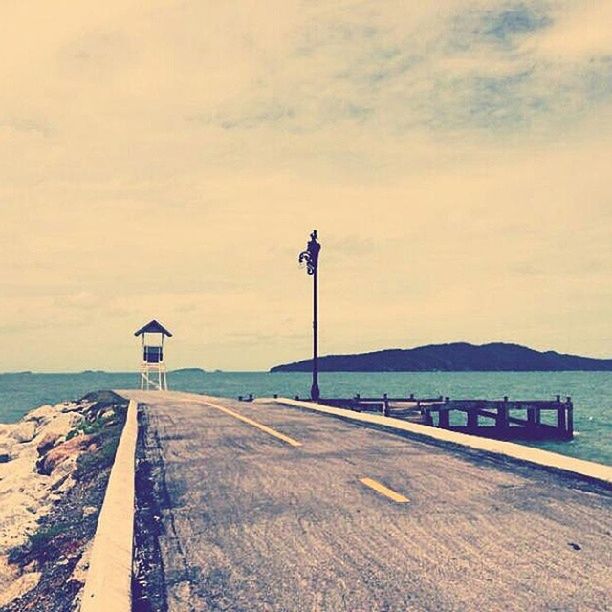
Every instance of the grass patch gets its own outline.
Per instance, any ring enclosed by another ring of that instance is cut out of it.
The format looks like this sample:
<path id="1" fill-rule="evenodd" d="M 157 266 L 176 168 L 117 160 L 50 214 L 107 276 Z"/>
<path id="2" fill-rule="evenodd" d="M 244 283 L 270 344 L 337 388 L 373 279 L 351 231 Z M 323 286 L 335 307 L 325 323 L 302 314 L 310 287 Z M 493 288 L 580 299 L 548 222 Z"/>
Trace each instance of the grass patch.
<path id="1" fill-rule="evenodd" d="M 98 442 L 102 442 L 102 445 L 94 451 L 90 450 L 80 455 L 77 461 L 77 467 L 74 476 L 77 481 L 82 481 L 95 476 L 96 472 L 113 466 L 119 440 L 118 438 L 107 440 L 99 438 Z"/>
<path id="2" fill-rule="evenodd" d="M 40 562 L 58 557 L 58 542 L 67 532 L 69 527 L 61 523 L 57 524 L 41 526 L 35 533 L 31 534 L 27 542 L 22 545 L 11 550 L 8 557 L 10 563 L 15 563 L 25 560 L 36 559 Z"/>

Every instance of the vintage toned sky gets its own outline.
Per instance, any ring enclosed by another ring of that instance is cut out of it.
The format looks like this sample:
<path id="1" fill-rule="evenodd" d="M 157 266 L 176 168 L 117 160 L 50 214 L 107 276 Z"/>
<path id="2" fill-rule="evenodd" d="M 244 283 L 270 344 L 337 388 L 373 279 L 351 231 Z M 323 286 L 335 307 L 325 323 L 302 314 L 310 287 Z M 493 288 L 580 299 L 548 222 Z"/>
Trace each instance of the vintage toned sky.
<path id="1" fill-rule="evenodd" d="M 0 4 L 0 284 L 0 370 L 134 369 L 139 353 L 132 332 L 154 316 L 174 331 L 168 365 L 231 369 L 264 369 L 281 362 L 310 356 L 310 282 L 295 260 L 313 226 L 321 237 L 321 353 L 348 352 L 449 341 L 513 341 L 541 348 L 612 358 L 612 188 L 610 158 L 612 139 L 612 2 L 608 0 L 439 0 L 427 3 L 386 0 L 166 0 L 130 1 L 3 0 Z"/>

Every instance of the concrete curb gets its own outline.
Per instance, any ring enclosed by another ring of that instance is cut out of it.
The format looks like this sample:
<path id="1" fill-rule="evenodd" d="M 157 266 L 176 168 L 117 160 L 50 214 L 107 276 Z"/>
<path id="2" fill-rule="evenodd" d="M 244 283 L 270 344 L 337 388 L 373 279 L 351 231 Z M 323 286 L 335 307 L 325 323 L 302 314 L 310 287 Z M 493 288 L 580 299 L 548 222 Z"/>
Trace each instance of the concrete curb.
<path id="1" fill-rule="evenodd" d="M 529 447 L 514 443 L 489 439 L 467 434 L 411 423 L 388 417 L 358 412 L 347 409 L 338 408 L 283 398 L 273 399 L 266 398 L 265 402 L 274 402 L 280 404 L 294 406 L 351 420 L 363 422 L 408 432 L 417 436 L 495 454 L 530 463 L 538 466 L 567 472 L 603 482 L 607 484 L 612 484 L 612 468 L 605 465 L 566 456 L 549 451 Z"/>
<path id="2" fill-rule="evenodd" d="M 134 520 L 135 482 L 135 454 L 138 428 L 137 419 L 138 403 L 132 400 L 128 404 L 126 421 L 120 439 L 99 518 L 80 610 L 84 612 L 127 612 L 131 610 L 131 588 Z"/>

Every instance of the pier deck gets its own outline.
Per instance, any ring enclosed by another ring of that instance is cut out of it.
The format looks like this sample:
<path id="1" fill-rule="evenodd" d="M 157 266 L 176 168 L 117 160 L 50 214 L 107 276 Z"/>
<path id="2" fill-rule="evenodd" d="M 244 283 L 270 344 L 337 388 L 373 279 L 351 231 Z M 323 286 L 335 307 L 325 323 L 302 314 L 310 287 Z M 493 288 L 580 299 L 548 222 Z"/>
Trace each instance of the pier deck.
<path id="1" fill-rule="evenodd" d="M 158 498 L 152 500 L 139 481 L 139 504 L 159 505 L 161 529 L 158 538 L 149 538 L 147 546 L 157 545 L 163 569 L 146 577 L 150 580 L 143 593 L 155 600 L 155 586 L 162 590 L 170 610 L 211 609 L 254 610 L 469 610 L 605 609 L 610 603 L 611 555 L 610 495 L 603 485 L 471 452 L 447 448 L 294 408 L 275 404 L 248 404 L 184 393 L 121 392 L 141 403 L 139 479 L 149 473 Z"/>

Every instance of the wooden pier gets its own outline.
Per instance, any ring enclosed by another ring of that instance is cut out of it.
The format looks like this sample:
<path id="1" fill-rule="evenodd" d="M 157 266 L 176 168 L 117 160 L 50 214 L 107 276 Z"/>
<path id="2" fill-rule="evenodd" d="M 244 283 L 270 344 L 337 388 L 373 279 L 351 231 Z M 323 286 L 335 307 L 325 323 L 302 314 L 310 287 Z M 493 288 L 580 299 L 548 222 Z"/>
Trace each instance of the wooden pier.
<path id="1" fill-rule="evenodd" d="M 573 440 L 573 406 L 570 396 L 563 402 L 559 397 L 553 401 L 531 400 L 512 400 L 506 397 L 502 400 L 452 400 L 445 398 L 444 402 L 422 408 L 426 424 L 461 432 L 504 440 L 520 439 L 531 440 Z M 452 419 L 453 415 L 457 415 L 459 419 Z"/>
<path id="2" fill-rule="evenodd" d="M 454 431 L 503 440 L 552 440 L 567 441 L 573 439 L 573 404 L 569 396 L 563 401 L 559 395 L 553 400 L 510 400 L 507 396 L 502 400 L 468 399 L 452 399 L 441 396 L 434 398 L 418 398 L 413 394 L 402 397 L 389 397 L 386 393 L 381 397 L 363 397 L 358 394 L 351 398 L 321 398 L 318 403 L 335 407 L 340 407 L 359 411 L 379 412 L 385 416 L 407 420 Z M 238 398 L 242 401 L 253 401 L 253 395 Z M 295 396 L 295 400 L 300 400 L 300 396 Z"/>

